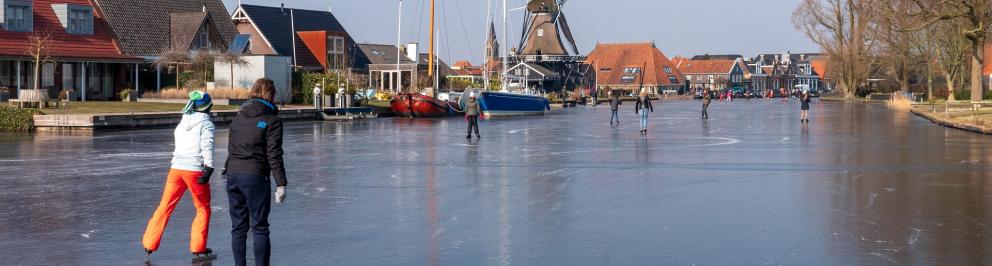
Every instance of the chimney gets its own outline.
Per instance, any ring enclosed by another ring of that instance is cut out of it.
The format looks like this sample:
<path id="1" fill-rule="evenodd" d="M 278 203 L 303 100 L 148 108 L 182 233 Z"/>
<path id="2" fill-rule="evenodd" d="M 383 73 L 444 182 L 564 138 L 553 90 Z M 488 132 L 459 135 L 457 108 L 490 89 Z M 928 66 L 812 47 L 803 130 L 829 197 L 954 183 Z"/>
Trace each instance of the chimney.
<path id="1" fill-rule="evenodd" d="M 405 46 L 406 55 L 407 57 L 416 64 L 419 64 L 419 54 L 418 43 L 410 43 Z"/>
<path id="2" fill-rule="evenodd" d="M 207 8 L 204 4 L 202 7 L 202 13 L 207 13 Z"/>

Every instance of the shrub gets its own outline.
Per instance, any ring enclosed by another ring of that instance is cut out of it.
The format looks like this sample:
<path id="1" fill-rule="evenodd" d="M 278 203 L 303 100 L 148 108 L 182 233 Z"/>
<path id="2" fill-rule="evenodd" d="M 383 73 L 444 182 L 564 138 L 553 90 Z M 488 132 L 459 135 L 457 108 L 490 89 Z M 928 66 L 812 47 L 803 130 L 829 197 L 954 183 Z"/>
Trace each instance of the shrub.
<path id="1" fill-rule="evenodd" d="M 33 116 L 37 111 L 33 109 L 28 109 L 5 106 L 0 106 L 0 131 L 15 132 L 29 131 L 29 130 L 33 129 Z"/>
<path id="2" fill-rule="evenodd" d="M 122 90 L 117 94 L 119 94 L 118 96 L 122 99 L 128 99 L 131 93 L 131 90 L 128 88 L 126 88 Z"/>
<path id="3" fill-rule="evenodd" d="M 214 99 L 248 99 L 250 94 L 250 89 L 240 88 L 231 89 L 226 87 L 222 88 L 206 89 L 207 93 Z M 142 93 L 142 98 L 153 98 L 176 99 L 188 99 L 188 95 L 191 90 L 189 89 L 177 89 L 175 87 L 162 89 L 161 92 L 148 92 Z M 197 90 L 203 91 L 203 88 L 196 89 Z"/>
<path id="4" fill-rule="evenodd" d="M 319 86 L 322 88 L 325 95 L 332 95 L 338 93 L 338 84 L 346 84 L 345 80 L 343 80 L 343 76 L 340 81 L 338 75 L 332 73 L 328 74 L 308 72 L 299 72 L 295 73 L 301 93 L 298 100 L 294 100 L 294 102 L 301 102 L 307 104 L 311 104 L 314 96 L 313 93 L 313 88 Z M 346 90 L 346 94 L 354 94 L 356 90 L 357 86 L 354 84 Z"/>

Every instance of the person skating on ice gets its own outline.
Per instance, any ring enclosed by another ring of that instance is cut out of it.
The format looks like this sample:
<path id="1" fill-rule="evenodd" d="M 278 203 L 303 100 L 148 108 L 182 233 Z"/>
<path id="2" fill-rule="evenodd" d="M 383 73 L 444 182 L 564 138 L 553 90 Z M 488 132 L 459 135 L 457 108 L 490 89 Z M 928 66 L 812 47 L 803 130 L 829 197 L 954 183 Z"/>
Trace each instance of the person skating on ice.
<path id="1" fill-rule="evenodd" d="M 214 170 L 213 158 L 215 126 L 210 119 L 210 113 L 212 102 L 209 94 L 199 91 L 194 91 L 189 94 L 189 100 L 183 111 L 181 121 L 174 131 L 175 147 L 171 164 L 160 203 L 147 225 L 142 242 L 147 257 L 159 248 L 162 235 L 172 213 L 184 193 L 188 190 L 192 193 L 192 201 L 197 211 L 192 226 L 190 234 L 190 250 L 193 254 L 195 261 L 215 258 L 215 256 L 207 246 L 207 242 L 211 212 L 211 198 L 209 180 Z"/>
<path id="2" fill-rule="evenodd" d="M 223 174 L 226 178 L 226 189 L 228 195 L 232 228 L 231 233 L 232 251 L 235 264 L 241 266 L 246 265 L 246 247 L 247 233 L 250 228 L 253 233 L 253 250 L 255 265 L 262 266 L 269 265 L 271 253 L 268 218 L 272 200 L 271 183 L 273 179 L 277 186 L 274 195 L 276 204 L 285 201 L 287 181 L 283 157 L 283 122 L 278 116 L 279 109 L 273 104 L 276 91 L 272 80 L 264 78 L 256 81 L 250 92 L 251 99 L 241 106 L 236 118 L 232 122 L 230 128 L 228 155 Z"/>
<path id="3" fill-rule="evenodd" d="M 470 139 L 474 129 L 476 137 L 481 139 L 479 132 L 478 118 L 480 114 L 479 105 L 477 98 L 477 95 L 473 92 L 470 97 L 466 104 L 465 110 L 466 120 L 468 122 L 468 126 L 466 139 Z"/>
<path id="4" fill-rule="evenodd" d="M 710 90 L 706 90 L 703 95 L 702 104 L 702 115 L 701 113 L 702 118 L 708 118 L 708 107 L 711 103 L 712 99 Z"/>
<path id="5" fill-rule="evenodd" d="M 610 100 L 611 116 L 610 123 L 612 126 L 615 119 L 616 125 L 620 125 L 619 117 L 618 113 L 619 107 L 622 103 L 619 92 L 611 91 L 610 94 Z"/>
<path id="6" fill-rule="evenodd" d="M 653 112 L 653 107 L 647 89 L 642 88 L 635 107 L 635 114 L 640 114 L 640 124 L 641 130 L 639 131 L 643 134 L 647 132 L 648 114 L 649 112 Z"/>
<path id="7" fill-rule="evenodd" d="M 801 99 L 801 122 L 805 122 L 808 123 L 809 121 L 808 116 L 808 112 L 810 108 L 811 98 L 808 92 L 804 91 L 802 94 Z"/>

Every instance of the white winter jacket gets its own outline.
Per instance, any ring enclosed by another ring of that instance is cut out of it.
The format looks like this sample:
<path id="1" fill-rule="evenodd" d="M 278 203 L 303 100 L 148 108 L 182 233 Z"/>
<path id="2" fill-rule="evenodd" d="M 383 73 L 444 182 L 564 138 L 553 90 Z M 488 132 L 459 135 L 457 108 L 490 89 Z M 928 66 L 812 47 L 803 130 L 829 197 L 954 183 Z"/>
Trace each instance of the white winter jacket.
<path id="1" fill-rule="evenodd" d="M 213 167 L 213 158 L 215 127 L 208 114 L 196 112 L 196 113 L 183 115 L 181 122 L 174 131 L 175 143 L 175 149 L 172 161 L 172 169 L 192 171 L 202 171 L 204 166 Z"/>

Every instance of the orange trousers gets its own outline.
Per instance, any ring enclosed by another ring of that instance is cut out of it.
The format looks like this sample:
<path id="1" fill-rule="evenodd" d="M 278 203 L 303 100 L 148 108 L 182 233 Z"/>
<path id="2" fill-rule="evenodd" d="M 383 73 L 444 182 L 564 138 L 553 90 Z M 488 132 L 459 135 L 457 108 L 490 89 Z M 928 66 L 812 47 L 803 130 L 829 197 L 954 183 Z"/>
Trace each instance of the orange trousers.
<path id="1" fill-rule="evenodd" d="M 211 213 L 210 204 L 211 197 L 209 184 L 196 184 L 197 180 L 203 172 L 170 169 L 160 204 L 149 221 L 143 239 L 143 246 L 147 249 L 155 251 L 159 248 L 163 232 L 177 204 L 187 189 L 191 191 L 193 203 L 197 210 L 190 233 L 190 251 L 194 253 L 200 253 L 205 251 L 209 229 L 209 222 Z"/>

